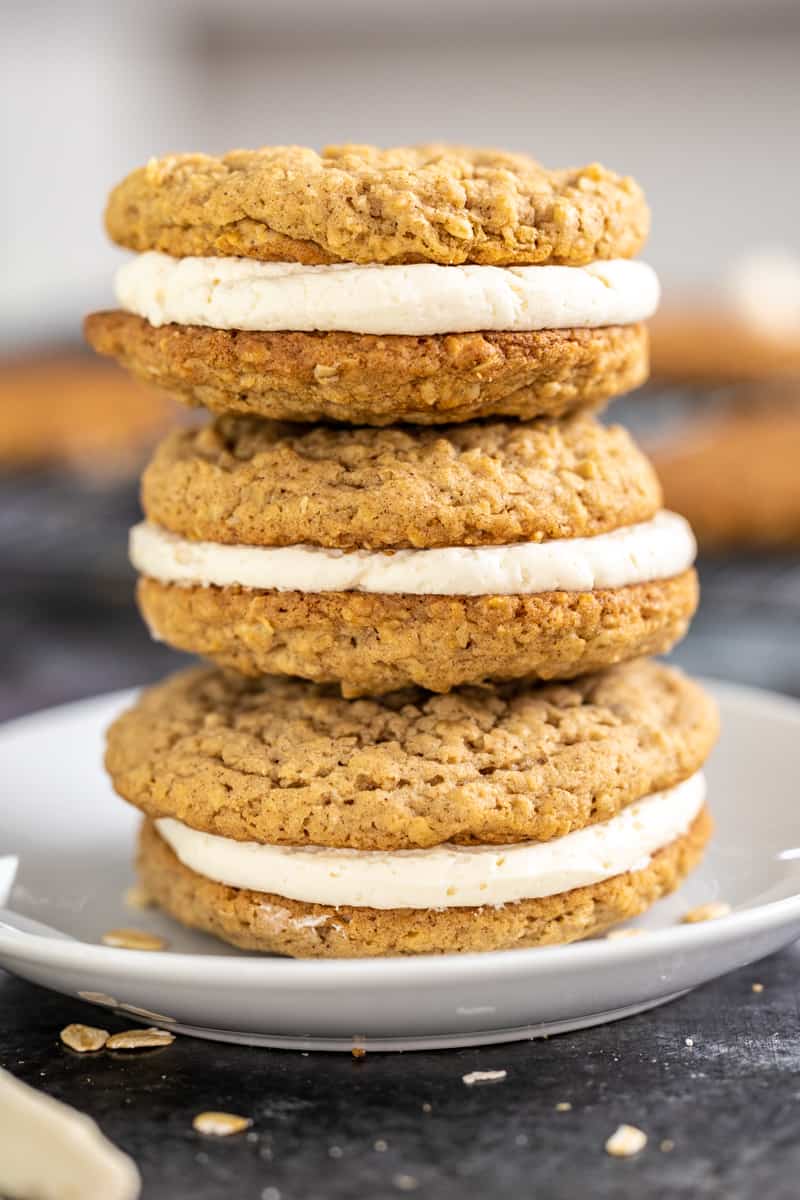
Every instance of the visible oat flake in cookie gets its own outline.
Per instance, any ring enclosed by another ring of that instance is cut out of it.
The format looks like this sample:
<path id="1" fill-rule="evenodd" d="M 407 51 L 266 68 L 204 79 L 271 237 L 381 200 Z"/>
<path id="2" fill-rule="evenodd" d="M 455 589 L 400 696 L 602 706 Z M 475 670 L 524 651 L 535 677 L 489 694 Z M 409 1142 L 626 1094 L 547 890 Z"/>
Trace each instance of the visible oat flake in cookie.
<path id="1" fill-rule="evenodd" d="M 201 154 L 170 155 L 133 172 L 112 191 L 105 217 L 111 239 L 136 251 L 158 249 L 174 256 L 217 255 L 315 263 L 343 261 L 389 263 L 418 262 L 517 265 L 541 263 L 585 264 L 594 260 L 634 256 L 640 249 L 648 232 L 649 214 L 641 190 L 632 179 L 619 176 L 599 165 L 551 171 L 526 155 L 442 145 L 380 149 L 371 145 L 330 146 L 321 153 L 295 146 L 233 151 L 219 158 Z"/>

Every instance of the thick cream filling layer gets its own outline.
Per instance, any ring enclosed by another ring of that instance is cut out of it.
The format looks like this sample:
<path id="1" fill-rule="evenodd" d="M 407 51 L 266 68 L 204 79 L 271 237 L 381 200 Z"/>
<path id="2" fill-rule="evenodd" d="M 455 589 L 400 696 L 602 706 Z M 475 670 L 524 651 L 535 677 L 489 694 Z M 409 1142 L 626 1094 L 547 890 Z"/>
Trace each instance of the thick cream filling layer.
<path id="1" fill-rule="evenodd" d="M 391 552 L 343 551 L 309 545 L 281 547 L 240 546 L 188 541 L 146 521 L 132 528 L 130 538 L 130 558 L 137 571 L 165 583 L 246 587 L 254 589 L 309 592 L 358 591 L 383 594 L 466 595 L 532 594 L 551 591 L 587 591 L 624 586 L 679 575 L 693 564 L 697 547 L 689 525 L 683 517 L 665 510 L 646 522 L 590 537 L 483 547 L 447 547 L 435 549 L 404 549 Z"/>
<path id="2" fill-rule="evenodd" d="M 153 251 L 139 255 L 119 269 L 114 283 L 119 306 L 159 326 L 169 323 L 249 331 L 346 331 L 365 334 L 429 335 L 473 331 L 522 331 L 629 324 L 650 318 L 657 308 L 660 291 L 656 273 L 645 263 L 620 259 L 596 262 L 582 267 L 544 265 L 524 267 L 350 264 L 308 266 L 243 258 L 191 257 L 178 259 Z"/>
<path id="3" fill-rule="evenodd" d="M 705 801 L 706 785 L 701 771 L 679 785 L 631 804 L 610 819 L 550 841 L 496 846 L 462 846 L 447 844 L 426 850 L 366 851 L 308 846 L 280 846 L 238 841 L 197 831 L 169 817 L 157 820 L 157 829 L 183 864 L 204 877 L 231 886 L 310 903 L 386 909 L 490 906 L 555 895 L 646 867 L 652 856 L 688 830 Z"/>

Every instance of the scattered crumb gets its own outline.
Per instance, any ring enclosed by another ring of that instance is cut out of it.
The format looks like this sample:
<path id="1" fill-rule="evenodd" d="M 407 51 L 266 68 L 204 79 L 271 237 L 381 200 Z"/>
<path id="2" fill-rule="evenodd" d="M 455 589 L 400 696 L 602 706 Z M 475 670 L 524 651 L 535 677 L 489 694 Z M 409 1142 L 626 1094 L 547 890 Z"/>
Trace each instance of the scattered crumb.
<path id="1" fill-rule="evenodd" d="M 135 884 L 127 888 L 123 896 L 123 902 L 128 909 L 136 911 L 142 911 L 147 909 L 153 907 L 153 902 L 148 892 L 139 884 Z"/>
<path id="2" fill-rule="evenodd" d="M 342 1148 L 337 1145 L 332 1145 L 334 1146 L 329 1147 L 328 1154 L 330 1158 L 337 1159 L 341 1158 L 343 1156 L 343 1152 Z"/>
<path id="3" fill-rule="evenodd" d="M 104 1047 L 109 1037 L 109 1032 L 106 1030 L 77 1023 L 73 1023 L 62 1029 L 59 1036 L 62 1043 L 77 1053 L 82 1053 L 98 1051 Z"/>
<path id="4" fill-rule="evenodd" d="M 527 1145 L 529 1140 L 527 1134 L 522 1133 L 515 1136 L 515 1145 L 522 1147 Z"/>
<path id="5" fill-rule="evenodd" d="M 244 1131 L 252 1125 L 252 1119 L 243 1116 L 224 1112 L 205 1111 L 198 1114 L 193 1118 L 192 1125 L 195 1130 L 201 1134 L 222 1137 L 234 1135 Z"/>
<path id="6" fill-rule="evenodd" d="M 102 943 L 111 947 L 142 951 L 163 951 L 167 945 L 166 940 L 154 934 L 144 931 L 131 928 L 119 928 L 104 933 L 101 939 Z"/>
<path id="7" fill-rule="evenodd" d="M 281 1192 L 277 1187 L 269 1186 L 264 1188 L 261 1194 L 261 1200 L 281 1200 Z"/>
<path id="8" fill-rule="evenodd" d="M 392 1182 L 397 1189 L 403 1191 L 412 1191 L 417 1189 L 419 1185 L 418 1180 L 412 1175 L 400 1173 L 393 1176 Z"/>
<path id="9" fill-rule="evenodd" d="M 690 1048 L 694 1046 L 694 1042 L 693 1038 L 689 1037 L 685 1037 L 685 1045 Z"/>
<path id="10" fill-rule="evenodd" d="M 764 985 L 759 982 L 753 982 L 751 990 L 755 993 L 762 993 L 764 990 Z"/>
<path id="11" fill-rule="evenodd" d="M 383 1139 L 377 1139 L 373 1145 L 374 1150 L 378 1152 L 385 1152 L 388 1148 L 388 1143 Z"/>
<path id="12" fill-rule="evenodd" d="M 571 1111 L 573 1105 L 569 1102 L 564 1101 L 562 1102 L 558 1102 L 555 1106 L 555 1110 L 558 1112 L 564 1112 Z"/>
<path id="13" fill-rule="evenodd" d="M 353 1059 L 363 1059 L 366 1055 L 367 1052 L 365 1048 L 358 1046 L 354 1046 L 351 1052 Z"/>
<path id="14" fill-rule="evenodd" d="M 422 1105 L 422 1111 L 426 1113 L 432 1113 L 432 1105 L 428 1102 L 424 1102 Z"/>
<path id="15" fill-rule="evenodd" d="M 663 1139 L 659 1144 L 659 1148 L 661 1152 L 667 1153 L 671 1152 L 674 1148 L 675 1144 L 672 1139 Z"/>
<path id="16" fill-rule="evenodd" d="M 500 1082 L 507 1078 L 507 1070 L 489 1070 L 483 1071 L 477 1070 L 466 1074 L 462 1076 L 462 1080 L 465 1085 L 470 1086 L 478 1084 Z"/>
<path id="17" fill-rule="evenodd" d="M 730 904 L 720 901 L 714 901 L 697 907 L 685 913 L 682 919 L 682 923 L 695 923 L 717 919 L 729 914 L 731 910 Z"/>
<path id="18" fill-rule="evenodd" d="M 631 1157 L 641 1152 L 647 1144 L 647 1135 L 640 1129 L 634 1126 L 626 1124 L 621 1124 L 605 1143 L 606 1152 L 612 1157 Z"/>
<path id="19" fill-rule="evenodd" d="M 138 1028 L 117 1033 L 108 1038 L 105 1044 L 105 1050 L 133 1050 L 166 1046 L 172 1044 L 175 1039 L 174 1035 L 168 1031 L 155 1028 Z"/>
<path id="20" fill-rule="evenodd" d="M 645 934 L 646 930 L 639 928 L 623 928 L 621 929 L 612 930 L 606 934 L 606 940 L 621 940 L 639 936 Z"/>

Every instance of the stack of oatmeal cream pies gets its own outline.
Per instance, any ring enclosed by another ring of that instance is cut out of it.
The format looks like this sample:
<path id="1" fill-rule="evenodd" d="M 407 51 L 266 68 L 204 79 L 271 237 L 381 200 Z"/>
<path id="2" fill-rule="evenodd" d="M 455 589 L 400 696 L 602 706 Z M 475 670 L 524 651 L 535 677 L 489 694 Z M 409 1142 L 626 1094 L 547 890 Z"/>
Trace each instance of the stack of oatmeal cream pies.
<path id="1" fill-rule="evenodd" d="M 644 380 L 647 368 L 646 320 L 658 304 L 658 283 L 650 267 L 633 259 L 647 236 L 648 211 L 638 185 L 599 166 L 550 171 L 524 155 L 442 146 L 391 149 L 343 145 L 322 152 L 290 146 L 153 160 L 114 188 L 105 217 L 112 240 L 138 254 L 116 276 L 120 309 L 87 318 L 88 341 L 141 378 L 214 415 L 208 425 L 175 431 L 158 448 L 142 479 L 145 520 L 131 532 L 141 609 L 154 637 L 209 660 L 150 689 L 109 730 L 107 766 L 118 794 L 145 813 L 137 866 L 147 894 L 175 918 L 245 948 L 301 956 L 360 956 L 505 949 L 572 941 L 632 917 L 675 888 L 698 861 L 711 831 L 701 769 L 716 736 L 715 707 L 694 682 L 649 657 L 668 650 L 685 632 L 697 602 L 693 535 L 683 519 L 664 510 L 652 467 L 622 428 L 599 424 L 591 412 Z"/>

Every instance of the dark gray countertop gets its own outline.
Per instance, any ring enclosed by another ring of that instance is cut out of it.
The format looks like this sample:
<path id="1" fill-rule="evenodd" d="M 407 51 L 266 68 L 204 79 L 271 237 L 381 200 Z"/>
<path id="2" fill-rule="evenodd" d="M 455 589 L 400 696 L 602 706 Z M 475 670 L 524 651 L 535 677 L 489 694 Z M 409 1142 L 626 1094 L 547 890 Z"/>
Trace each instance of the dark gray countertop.
<path id="1" fill-rule="evenodd" d="M 797 994 L 798 948 L 792 948 L 657 1010 L 619 1023 L 541 1041 L 478 1049 L 397 1055 L 370 1054 L 359 1062 L 347 1056 L 245 1049 L 180 1038 L 172 1047 L 132 1057 L 79 1058 L 58 1045 L 58 1031 L 70 1021 L 99 1021 L 98 1011 L 0 974 L 0 1063 L 20 1077 L 91 1113 L 138 1162 L 145 1179 L 144 1200 L 302 1200 L 396 1196 L 405 1191 L 437 1198 L 505 1197 L 696 1198 L 787 1200 L 800 1194 L 800 1049 Z M 0 709 L 4 717 L 89 694 L 157 678 L 182 660 L 149 640 L 133 609 L 123 557 L 124 526 L 135 510 L 129 490 L 112 499 L 89 496 L 83 506 L 93 534 L 74 520 L 59 523 L 60 492 L 49 503 L 49 543 L 37 554 L 15 518 L 14 539 L 0 539 L 7 585 L 0 598 L 0 642 L 4 649 Z M 800 694 L 800 560 L 773 559 L 706 564 L 704 608 L 676 658 L 693 670 Z M 191 1131 L 191 1116 L 206 1108 L 233 1110 L 254 1118 L 252 1135 L 212 1143 Z M 641 1126 L 651 1136 L 647 1150 L 635 1160 L 612 1160 L 602 1151 L 605 1139 L 621 1121 Z M 505 1082 L 468 1089 L 460 1079 L 470 1069 L 506 1068 Z M 41 513 L 33 513 L 29 526 L 42 530 Z M 571 1112 L 555 1111 L 561 1101 L 572 1103 Z M 101 1023 L 121 1026 L 104 1012 Z"/>

